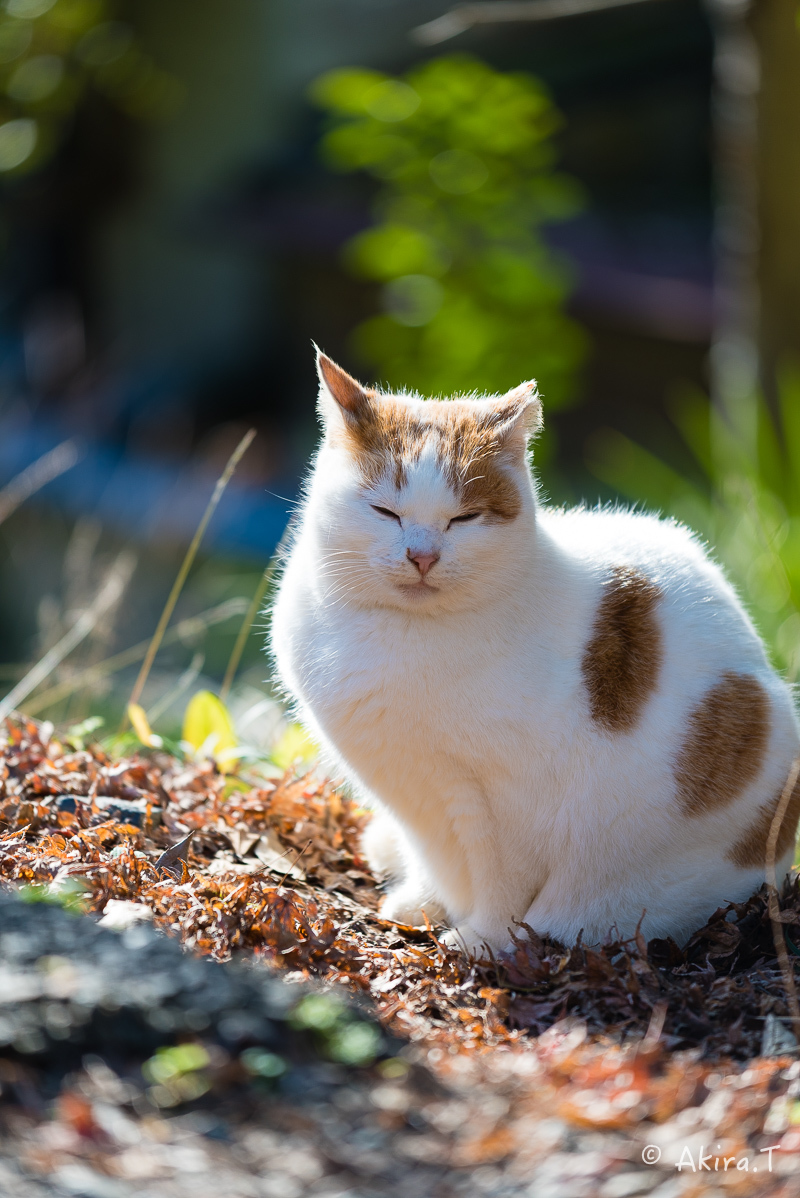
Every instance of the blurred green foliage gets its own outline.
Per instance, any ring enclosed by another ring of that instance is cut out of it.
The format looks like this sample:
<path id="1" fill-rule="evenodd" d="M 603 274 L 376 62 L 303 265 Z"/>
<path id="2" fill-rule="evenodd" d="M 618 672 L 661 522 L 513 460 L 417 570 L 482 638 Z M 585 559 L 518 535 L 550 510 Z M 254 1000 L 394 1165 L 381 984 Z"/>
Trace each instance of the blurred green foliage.
<path id="1" fill-rule="evenodd" d="M 331 114 L 321 147 L 327 164 L 339 171 L 365 171 L 378 181 L 374 226 L 351 240 L 344 251 L 351 272 L 380 284 L 383 312 L 360 324 L 354 332 L 354 351 L 389 383 L 434 395 L 473 390 L 499 392 L 535 375 L 550 405 L 562 404 L 571 396 L 584 345 L 584 335 L 563 311 L 570 284 L 568 269 L 541 241 L 541 224 L 570 216 L 580 208 L 581 195 L 574 181 L 554 171 L 554 135 L 561 121 L 543 85 L 529 75 L 501 73 L 468 56 L 437 57 L 398 78 L 363 69 L 338 70 L 319 78 L 311 97 Z"/>
<path id="2" fill-rule="evenodd" d="M 316 1033 L 322 1050 L 328 1058 L 339 1063 L 352 1066 L 367 1066 L 372 1064 L 381 1050 L 381 1034 L 376 1026 L 359 1018 L 357 1012 L 345 1004 L 338 996 L 328 993 L 310 994 L 301 999 L 292 1012 L 289 1021 L 292 1026 L 304 1029 L 310 1029 Z"/>
<path id="3" fill-rule="evenodd" d="M 800 371 L 784 373 L 775 409 L 761 396 L 744 397 L 719 408 L 702 395 L 689 391 L 673 403 L 672 416 L 698 467 L 696 480 L 687 478 L 655 455 L 621 434 L 607 430 L 595 437 L 590 447 L 590 465 L 596 475 L 623 494 L 682 520 L 708 540 L 718 560 L 724 565 L 770 647 L 775 662 L 795 681 L 800 675 Z"/>
<path id="4" fill-rule="evenodd" d="M 179 96 L 178 84 L 152 61 L 129 24 L 115 19 L 117 6 L 110 0 L 4 0 L 0 9 L 0 175 L 24 174 L 45 163 L 63 141 L 74 112 L 88 89 L 95 89 L 128 114 L 139 119 L 156 119 L 173 110 Z"/>
<path id="5" fill-rule="evenodd" d="M 288 1071 L 288 1063 L 278 1055 L 258 1047 L 252 1047 L 244 1050 L 241 1054 L 239 1060 L 251 1076 L 273 1082 Z"/>
<path id="6" fill-rule="evenodd" d="M 142 1064 L 142 1073 L 146 1081 L 152 1084 L 148 1088 L 148 1095 L 157 1107 L 172 1107 L 198 1099 L 212 1087 L 205 1069 L 212 1063 L 208 1051 L 200 1044 L 190 1042 L 173 1046 L 167 1046 L 157 1049 L 155 1055 Z"/>
<path id="7" fill-rule="evenodd" d="M 41 903 L 60 907 L 65 910 L 79 914 L 86 912 L 88 908 L 87 885 L 84 879 L 73 877 L 66 877 L 57 886 L 33 883 L 22 886 L 19 891 L 20 900 L 29 903 Z"/>

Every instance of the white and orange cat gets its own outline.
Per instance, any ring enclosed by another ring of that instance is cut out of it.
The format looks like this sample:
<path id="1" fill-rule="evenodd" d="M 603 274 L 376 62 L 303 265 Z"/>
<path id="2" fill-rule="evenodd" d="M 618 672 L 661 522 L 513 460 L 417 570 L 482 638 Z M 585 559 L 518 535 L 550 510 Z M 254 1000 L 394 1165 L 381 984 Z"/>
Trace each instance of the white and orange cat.
<path id="1" fill-rule="evenodd" d="M 790 690 L 769 665 L 761 641 L 731 586 L 688 529 L 653 516 L 622 510 L 553 510 L 540 505 L 529 463 L 529 441 L 541 425 L 541 405 L 532 381 L 502 396 L 436 401 L 366 389 L 322 354 L 318 358 L 323 433 L 274 611 L 272 644 L 281 677 L 300 717 L 336 767 L 377 810 L 364 839 L 371 866 L 391 880 L 382 912 L 404 923 L 446 921 L 450 943 L 503 950 L 516 920 L 567 943 L 601 941 L 612 929 L 684 941 L 726 900 L 743 901 L 764 881 L 766 838 L 798 746 L 798 724 Z M 796 787 L 778 838 L 778 877 L 791 865 L 800 800 Z"/>

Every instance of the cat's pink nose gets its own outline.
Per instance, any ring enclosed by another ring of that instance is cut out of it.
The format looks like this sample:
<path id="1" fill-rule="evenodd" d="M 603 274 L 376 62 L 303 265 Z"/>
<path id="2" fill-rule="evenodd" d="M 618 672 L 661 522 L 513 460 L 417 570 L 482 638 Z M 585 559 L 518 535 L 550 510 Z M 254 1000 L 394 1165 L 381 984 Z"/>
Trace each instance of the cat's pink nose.
<path id="1" fill-rule="evenodd" d="M 424 578 L 433 565 L 439 560 L 440 556 L 438 553 L 412 553 L 411 549 L 407 549 L 407 558 L 416 565 L 422 578 Z"/>

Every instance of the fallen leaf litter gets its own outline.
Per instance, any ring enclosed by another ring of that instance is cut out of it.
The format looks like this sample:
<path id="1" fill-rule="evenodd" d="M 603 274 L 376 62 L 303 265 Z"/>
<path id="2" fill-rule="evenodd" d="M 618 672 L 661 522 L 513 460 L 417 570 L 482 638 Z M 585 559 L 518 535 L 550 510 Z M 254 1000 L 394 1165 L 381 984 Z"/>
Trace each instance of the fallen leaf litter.
<path id="1" fill-rule="evenodd" d="M 286 776 L 243 788 L 208 762 L 188 765 L 157 751 L 113 762 L 96 746 L 78 752 L 41 739 L 38 723 L 8 721 L 6 746 L 0 745 L 0 876 L 29 898 L 77 902 L 115 928 L 149 921 L 196 953 L 224 963 L 233 957 L 277 967 L 288 982 L 323 981 L 335 993 L 361 995 L 388 1033 L 407 1045 L 402 1059 L 446 1089 L 423 1103 L 425 1132 L 405 1156 L 405 1195 L 427 1152 L 446 1172 L 416 1179 L 440 1193 L 634 1194 L 665 1184 L 664 1195 L 708 1192 L 800 1194 L 800 1073 L 764 895 L 719 910 L 683 951 L 670 942 L 634 940 L 568 950 L 531 934 L 508 957 L 471 964 L 437 942 L 436 928 L 410 929 L 380 919 L 378 890 L 358 849 L 366 814 L 322 778 Z M 395 1194 L 384 1166 L 413 1124 L 407 1093 L 382 1076 L 379 1061 L 365 1071 L 365 1104 L 390 1129 L 383 1149 L 360 1154 L 351 1144 L 337 1166 L 370 1183 L 370 1193 Z M 55 1122 L 72 1126 L 94 1093 L 85 1064 L 57 1101 Z M 800 941 L 800 892 L 796 880 L 786 889 L 781 916 L 790 953 Z M 39 1135 L 42 1115 L 14 1111 L 19 1145 Z M 118 1142 L 90 1167 L 113 1173 L 122 1148 Z M 320 1176 L 293 1182 L 297 1194 L 325 1192 Z M 86 1165 L 80 1134 L 63 1158 Z M 695 1168 L 674 1168 L 686 1144 Z M 660 1164 L 642 1161 L 646 1145 L 658 1147 Z M 184 1105 L 157 1120 L 173 1129 Z M 703 1143 L 713 1171 L 696 1167 Z M 760 1151 L 776 1144 L 772 1171 Z M 69 1107 L 70 1086 L 84 1096 Z M 752 1169 L 735 1168 L 746 1155 Z"/>

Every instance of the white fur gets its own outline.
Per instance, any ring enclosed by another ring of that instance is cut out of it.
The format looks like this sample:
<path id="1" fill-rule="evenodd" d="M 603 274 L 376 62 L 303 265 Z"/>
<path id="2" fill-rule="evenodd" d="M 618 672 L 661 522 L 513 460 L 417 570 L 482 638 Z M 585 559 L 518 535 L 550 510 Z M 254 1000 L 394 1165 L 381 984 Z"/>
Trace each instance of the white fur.
<path id="1" fill-rule="evenodd" d="M 798 750 L 798 726 L 789 689 L 769 666 L 760 640 L 730 585 L 688 530 L 674 523 L 624 510 L 540 510 L 523 452 L 514 470 L 524 500 L 514 521 L 445 526 L 460 507 L 431 452 L 424 452 L 399 493 L 389 477 L 366 493 L 349 452 L 329 434 L 319 450 L 274 611 L 272 645 L 281 676 L 301 718 L 348 780 L 379 809 L 364 841 L 373 865 L 396 879 L 383 908 L 388 917 L 413 922 L 446 914 L 456 940 L 502 949 L 516 920 L 566 942 L 602 940 L 613 926 L 628 936 L 642 919 L 643 934 L 685 940 L 725 900 L 744 900 L 763 883 L 763 868 L 739 869 L 724 854 L 780 790 Z M 593 722 L 580 666 L 609 566 L 636 566 L 659 586 L 664 657 L 657 687 L 632 732 L 608 732 Z M 689 818 L 680 811 L 673 768 L 693 709 L 725 670 L 756 676 L 771 698 L 771 734 L 766 763 L 756 782 L 731 804 L 711 814 Z M 442 554 L 430 575 L 438 590 L 405 589 L 419 579 L 405 552 L 409 546 Z M 399 512 L 403 525 L 372 510 L 371 503 Z M 325 395 L 329 425 L 339 418 Z"/>

